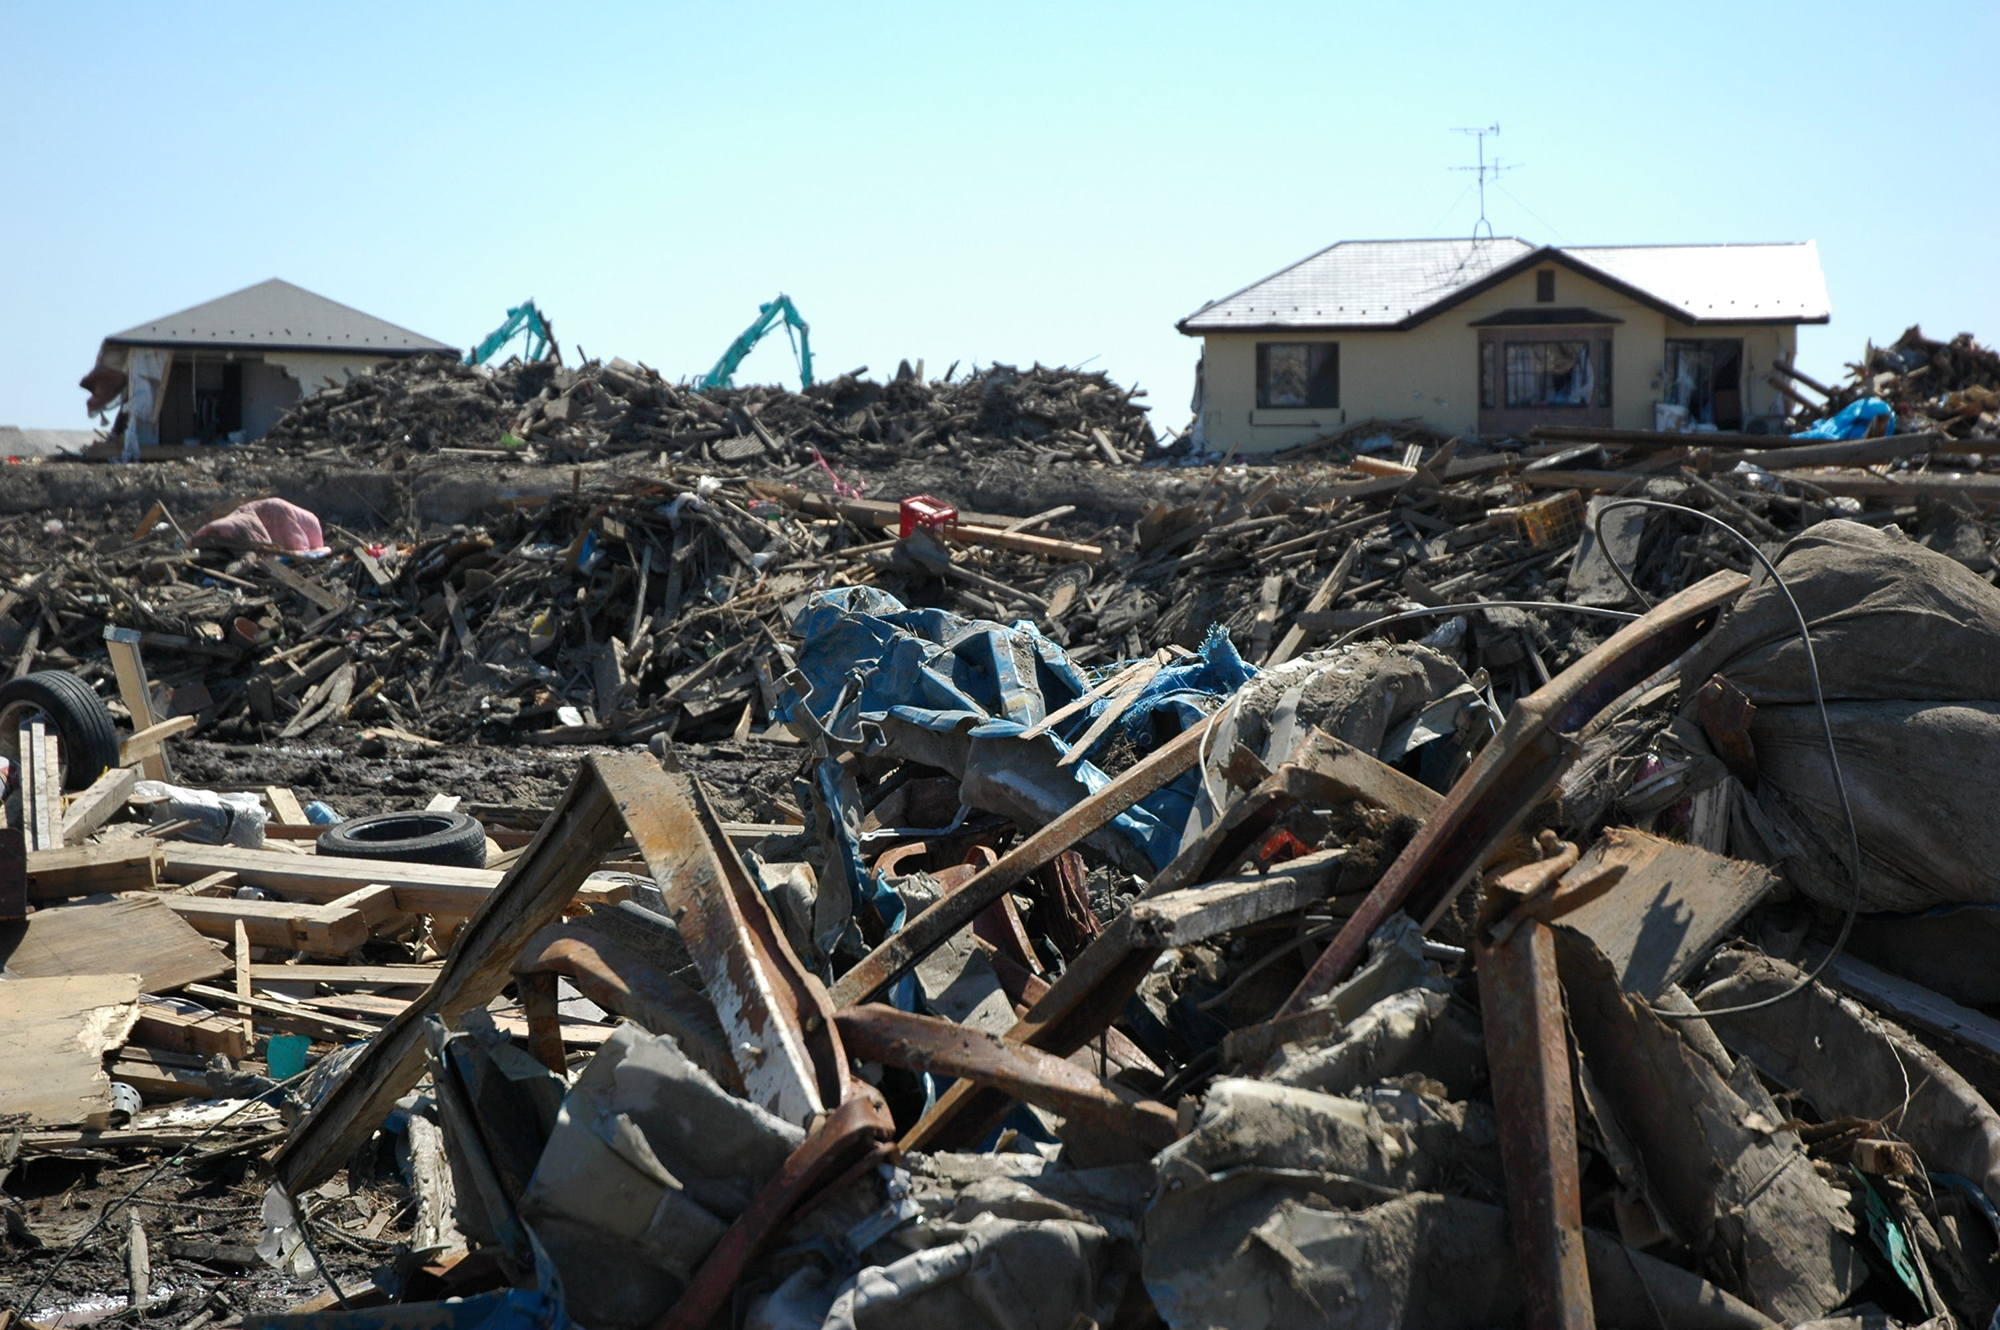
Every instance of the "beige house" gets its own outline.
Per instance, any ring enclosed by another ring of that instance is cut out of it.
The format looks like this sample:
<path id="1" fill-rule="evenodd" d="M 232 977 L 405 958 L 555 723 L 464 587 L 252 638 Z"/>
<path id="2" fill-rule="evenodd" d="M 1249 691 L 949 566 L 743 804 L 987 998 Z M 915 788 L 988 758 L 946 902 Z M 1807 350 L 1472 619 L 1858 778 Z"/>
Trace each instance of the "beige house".
<path id="1" fill-rule="evenodd" d="M 1417 419 L 1441 433 L 1498 439 L 1544 423 L 1653 429 L 1681 422 L 1723 430 L 1775 430 L 1786 404 L 1765 380 L 1776 360 L 1794 354 L 1798 324 L 1828 322 L 1830 307 L 1815 243 L 1537 247 L 1515 238 L 1341 242 L 1191 314 L 1177 328 L 1204 341 L 1197 390 L 1197 425 L 1209 450 L 1264 453 L 1338 433 L 1364 422 Z"/>
<path id="2" fill-rule="evenodd" d="M 383 361 L 433 352 L 457 355 L 457 349 L 276 278 L 153 320 L 104 338 L 95 365 L 79 384 L 90 393 L 86 410 L 95 414 L 122 400 L 130 445 L 260 439 L 294 402 Z"/>

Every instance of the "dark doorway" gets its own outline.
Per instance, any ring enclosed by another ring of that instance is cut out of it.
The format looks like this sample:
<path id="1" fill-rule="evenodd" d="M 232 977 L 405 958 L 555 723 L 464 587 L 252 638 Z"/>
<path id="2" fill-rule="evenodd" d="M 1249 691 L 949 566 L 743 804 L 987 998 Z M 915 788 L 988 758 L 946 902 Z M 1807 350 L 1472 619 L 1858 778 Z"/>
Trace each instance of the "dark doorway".
<path id="1" fill-rule="evenodd" d="M 159 421 L 159 442 L 174 446 L 192 438 L 204 443 L 217 442 L 242 429 L 242 363 L 232 360 L 187 358 L 177 355 L 168 375 Z"/>
<path id="2" fill-rule="evenodd" d="M 1726 431 L 1737 431 L 1743 427 L 1742 346 L 1741 339 L 1670 339 L 1665 342 L 1665 365 L 1662 401 L 1688 409 L 1690 422 Z"/>

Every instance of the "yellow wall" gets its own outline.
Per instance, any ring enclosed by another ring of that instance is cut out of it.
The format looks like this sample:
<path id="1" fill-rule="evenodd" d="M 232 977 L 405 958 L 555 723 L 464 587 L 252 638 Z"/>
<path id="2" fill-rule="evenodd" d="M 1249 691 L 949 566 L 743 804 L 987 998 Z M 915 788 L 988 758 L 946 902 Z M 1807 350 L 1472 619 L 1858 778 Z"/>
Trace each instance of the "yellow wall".
<path id="1" fill-rule="evenodd" d="M 1267 452 L 1322 437 L 1367 419 L 1400 420 L 1416 417 L 1442 434 L 1476 434 L 1478 413 L 1478 332 L 1469 324 L 1503 310 L 1536 307 L 1535 274 L 1531 269 L 1407 331 L 1226 333 L 1204 335 L 1204 420 L 1209 448 L 1222 451 Z M 1586 308 L 1624 320 L 1610 327 L 1613 340 L 1612 402 L 1618 428 L 1652 428 L 1664 369 L 1664 342 L 1669 338 L 1742 338 L 1745 415 L 1782 414 L 1786 404 L 1764 380 L 1775 360 L 1796 350 L 1796 327 L 1681 323 L 1557 264 L 1555 305 Z M 1330 341 L 1340 343 L 1340 409 L 1256 409 L 1256 344 L 1261 341 Z"/>

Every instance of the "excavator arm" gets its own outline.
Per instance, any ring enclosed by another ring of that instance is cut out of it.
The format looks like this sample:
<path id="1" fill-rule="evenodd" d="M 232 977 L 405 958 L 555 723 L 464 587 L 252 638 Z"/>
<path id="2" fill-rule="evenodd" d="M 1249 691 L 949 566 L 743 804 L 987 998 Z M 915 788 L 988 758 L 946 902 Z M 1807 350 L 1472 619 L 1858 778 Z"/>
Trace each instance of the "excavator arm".
<path id="1" fill-rule="evenodd" d="M 786 294 L 780 293 L 775 299 L 761 305 L 757 319 L 734 340 L 699 385 L 704 389 L 731 387 L 734 373 L 744 359 L 781 319 L 784 324 L 797 360 L 802 387 L 811 387 L 813 380 L 808 326 Z"/>
<path id="2" fill-rule="evenodd" d="M 467 355 L 466 364 L 484 364 L 517 335 L 525 333 L 525 360 L 534 361 L 552 356 L 560 362 L 560 356 L 549 324 L 531 299 L 507 310 L 507 320 L 487 336 Z"/>

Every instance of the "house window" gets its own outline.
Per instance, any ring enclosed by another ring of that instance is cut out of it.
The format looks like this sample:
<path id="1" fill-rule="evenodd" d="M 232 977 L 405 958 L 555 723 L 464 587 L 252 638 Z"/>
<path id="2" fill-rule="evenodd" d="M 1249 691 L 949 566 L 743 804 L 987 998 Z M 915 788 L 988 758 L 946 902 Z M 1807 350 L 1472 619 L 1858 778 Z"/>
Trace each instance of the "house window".
<path id="1" fill-rule="evenodd" d="M 1553 303 L 1555 299 L 1555 283 L 1556 275 L 1553 270 L 1539 270 L 1536 274 L 1536 299 L 1538 303 Z"/>
<path id="2" fill-rule="evenodd" d="M 1482 341 L 1480 345 L 1480 408 L 1489 410 L 1496 408 L 1498 403 L 1496 364 L 1498 344 L 1492 341 Z"/>
<path id="3" fill-rule="evenodd" d="M 1504 404 L 1508 409 L 1606 406 L 1610 404 L 1609 365 L 1609 339 L 1594 341 L 1580 339 L 1504 343 Z"/>
<path id="4" fill-rule="evenodd" d="M 1261 343 L 1257 344 L 1258 407 L 1262 409 L 1293 408 L 1335 408 L 1339 406 L 1339 381 L 1338 344 L 1329 342 Z"/>

